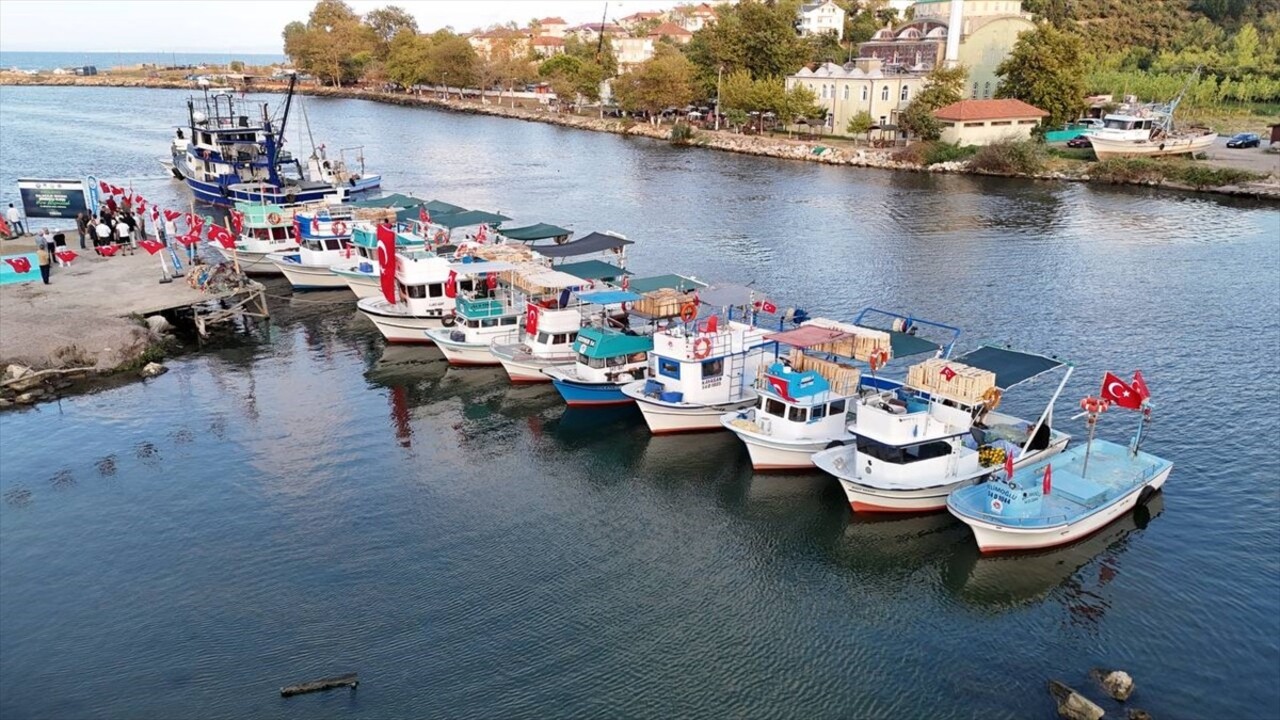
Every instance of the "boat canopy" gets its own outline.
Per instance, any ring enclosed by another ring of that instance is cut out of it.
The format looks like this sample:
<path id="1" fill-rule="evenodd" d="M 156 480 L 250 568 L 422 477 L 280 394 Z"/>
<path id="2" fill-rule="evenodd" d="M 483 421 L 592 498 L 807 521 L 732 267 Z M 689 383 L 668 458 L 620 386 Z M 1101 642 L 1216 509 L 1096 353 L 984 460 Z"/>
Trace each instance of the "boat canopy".
<path id="1" fill-rule="evenodd" d="M 582 292 L 577 293 L 577 297 L 584 303 L 599 305 L 611 305 L 637 301 L 643 297 L 639 294 L 626 290 L 605 289 L 601 290 Z"/>
<path id="2" fill-rule="evenodd" d="M 567 238 L 572 231 L 553 225 L 542 223 L 516 228 L 499 230 L 499 234 L 511 240 L 526 242 L 562 237 Z"/>
<path id="3" fill-rule="evenodd" d="M 553 290 L 562 290 L 580 287 L 583 283 L 582 278 L 534 263 L 523 263 L 514 267 L 515 273 L 511 281 L 514 286 L 527 292 L 537 294 Z"/>
<path id="4" fill-rule="evenodd" d="M 887 331 L 890 336 L 890 341 L 893 357 L 907 357 L 924 353 L 936 352 L 942 348 L 940 344 L 913 334 L 894 331 Z"/>
<path id="5" fill-rule="evenodd" d="M 619 277 L 630 274 L 627 270 L 600 260 L 587 260 L 574 263 L 567 263 L 555 266 L 556 270 L 579 278 L 583 280 L 599 280 Z"/>
<path id="6" fill-rule="evenodd" d="M 620 249 L 634 242 L 619 236 L 597 232 L 593 232 L 587 235 L 572 241 L 556 245 L 536 246 L 532 249 L 548 258 L 562 258 Z"/>
<path id="7" fill-rule="evenodd" d="M 676 274 L 666 274 L 644 278 L 632 278 L 629 282 L 630 289 L 639 293 L 647 293 L 663 289 L 673 289 L 681 292 L 708 287 L 707 285 L 694 279 Z"/>
<path id="8" fill-rule="evenodd" d="M 594 359 L 627 356 L 637 353 L 646 353 L 654 348 L 652 336 L 632 335 L 616 330 L 601 328 L 583 328 L 578 334 L 574 349 L 588 358 Z"/>
<path id="9" fill-rule="evenodd" d="M 293 215 L 292 209 L 287 213 L 280 205 L 237 202 L 236 209 L 244 214 L 245 227 L 274 227 L 292 225 Z M 272 223 L 273 217 L 279 221 Z"/>
<path id="10" fill-rule="evenodd" d="M 451 229 L 485 224 L 490 225 L 498 224 L 511 218 L 499 214 L 476 210 L 468 210 L 451 214 L 443 214 L 431 217 L 431 224 Z"/>
<path id="11" fill-rule="evenodd" d="M 346 203 L 351 207 L 366 208 L 402 208 L 415 207 L 423 204 L 427 201 L 412 196 L 396 193 L 384 197 Z"/>
<path id="12" fill-rule="evenodd" d="M 712 285 L 699 293 L 699 299 L 703 304 L 714 307 L 748 307 L 767 299 L 766 294 L 759 290 L 747 286 L 724 284 L 722 285 Z"/>
<path id="13" fill-rule="evenodd" d="M 450 270 L 460 275 L 474 275 L 515 270 L 516 266 L 510 263 L 498 261 L 463 261 L 451 263 L 447 266 Z"/>
<path id="14" fill-rule="evenodd" d="M 1064 361 L 1037 354 L 985 345 L 956 358 L 957 362 L 995 373 L 997 387 L 1005 390 L 1066 365 Z"/>
<path id="15" fill-rule="evenodd" d="M 799 348 L 805 348 L 834 342 L 851 336 L 850 333 L 839 330 L 827 328 L 816 325 L 805 325 L 791 330 L 767 334 L 765 340 L 773 341 Z"/>

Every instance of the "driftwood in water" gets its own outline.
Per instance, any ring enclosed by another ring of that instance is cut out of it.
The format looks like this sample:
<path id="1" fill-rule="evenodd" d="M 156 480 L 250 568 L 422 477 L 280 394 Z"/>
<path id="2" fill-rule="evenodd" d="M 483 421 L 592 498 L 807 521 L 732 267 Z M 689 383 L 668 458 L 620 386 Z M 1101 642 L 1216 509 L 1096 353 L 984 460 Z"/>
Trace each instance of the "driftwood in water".
<path id="1" fill-rule="evenodd" d="M 282 687 L 280 691 L 282 697 L 289 697 L 295 695 L 321 691 L 341 687 L 347 687 L 356 688 L 359 683 L 357 673 L 350 673 L 344 675 L 321 679 L 309 682 Z"/>

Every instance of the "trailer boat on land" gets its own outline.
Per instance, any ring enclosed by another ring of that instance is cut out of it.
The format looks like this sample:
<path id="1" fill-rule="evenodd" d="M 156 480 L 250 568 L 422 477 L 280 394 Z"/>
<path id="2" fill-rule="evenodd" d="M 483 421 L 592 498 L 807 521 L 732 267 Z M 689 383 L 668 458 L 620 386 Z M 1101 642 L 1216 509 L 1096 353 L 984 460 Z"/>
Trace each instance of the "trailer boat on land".
<path id="1" fill-rule="evenodd" d="M 1210 129 L 1193 127 L 1183 130 L 1175 128 L 1174 113 L 1190 86 L 1200 76 L 1198 67 L 1176 97 L 1164 104 L 1142 104 L 1127 102 L 1116 112 L 1105 116 L 1101 127 L 1092 128 L 1084 133 L 1099 161 L 1114 157 L 1148 157 L 1178 155 L 1193 155 L 1211 147 L 1219 136 Z"/>
<path id="2" fill-rule="evenodd" d="M 259 104 L 248 113 L 231 88 L 205 89 L 200 111 L 195 98 L 188 99 L 188 125 L 178 129 L 170 147 L 170 161 L 164 165 L 175 177 L 186 182 L 197 201 L 229 207 L 236 203 L 287 205 L 322 201 L 343 202 L 353 195 L 378 188 L 382 179 L 365 171 L 362 148 L 355 147 L 342 150 L 337 158 L 328 158 L 323 144 L 314 148 L 304 164 L 284 148 L 286 127 L 295 92 L 296 76 L 292 76 L 277 124 L 266 103 Z M 347 150 L 357 153 L 358 169 L 350 167 L 344 157 Z"/>
<path id="3" fill-rule="evenodd" d="M 954 360 L 931 359 L 910 367 L 904 386 L 859 397 L 856 406 L 852 442 L 814 454 L 814 465 L 838 478 L 854 512 L 930 512 L 945 509 L 949 493 L 989 477 L 1001 460 L 1011 462 L 1016 469 L 1063 451 L 1071 436 L 1052 428 L 1052 408 L 1071 373 L 1072 366 L 1052 357 L 984 345 Z M 1036 422 L 1032 423 L 995 411 L 1007 391 L 1044 374 L 1064 369 L 1063 378 Z"/>
<path id="4" fill-rule="evenodd" d="M 746 444 L 754 470 L 812 469 L 814 453 L 852 441 L 848 413 L 859 394 L 899 388 L 902 382 L 881 374 L 891 359 L 926 353 L 948 355 L 960 333 L 959 329 L 867 307 L 852 324 L 819 318 L 804 321 L 799 328 L 766 335 L 766 339 L 792 347 L 788 356 L 779 356 L 756 381 L 757 402 L 755 407 L 722 415 L 720 422 Z M 931 326 L 952 333 L 944 346 L 918 336 L 920 326 Z M 881 330 L 866 324 L 869 316 L 885 316 L 893 330 Z M 871 371 L 869 375 L 851 361 L 867 362 Z"/>

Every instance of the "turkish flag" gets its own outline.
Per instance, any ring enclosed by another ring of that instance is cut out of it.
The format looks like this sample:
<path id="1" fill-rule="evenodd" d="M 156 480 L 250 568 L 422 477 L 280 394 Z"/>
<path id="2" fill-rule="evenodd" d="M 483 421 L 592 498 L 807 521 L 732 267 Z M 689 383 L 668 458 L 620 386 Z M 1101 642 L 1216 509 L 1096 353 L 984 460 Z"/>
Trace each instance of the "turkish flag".
<path id="1" fill-rule="evenodd" d="M 136 209 L 139 214 L 146 212 L 147 202 L 142 196 L 137 196 L 135 203 Z"/>
<path id="2" fill-rule="evenodd" d="M 1047 495 L 1051 493 L 1051 488 L 1052 484 L 1051 477 L 1051 465 L 1046 464 L 1043 477 L 1042 490 L 1043 494 Z"/>
<path id="3" fill-rule="evenodd" d="M 953 369 L 948 366 L 944 366 L 944 367 L 939 373 L 945 379 L 949 382 L 955 377 L 957 373 Z"/>
<path id="4" fill-rule="evenodd" d="M 1135 371 L 1133 380 L 1131 386 L 1132 390 L 1137 393 L 1141 401 L 1146 401 L 1150 396 L 1150 392 L 1140 371 Z"/>
<path id="5" fill-rule="evenodd" d="M 430 215 L 425 206 L 420 206 L 419 219 L 421 223 L 426 224 L 430 224 Z"/>
<path id="6" fill-rule="evenodd" d="M 760 309 L 764 312 L 770 314 L 775 314 L 777 311 L 777 306 L 769 300 L 763 300 L 760 305 Z"/>
<path id="7" fill-rule="evenodd" d="M 239 211 L 231 211 L 231 221 L 233 228 L 237 234 L 241 233 L 243 229 L 243 222 L 244 214 Z"/>
<path id="8" fill-rule="evenodd" d="M 483 243 L 487 240 L 486 231 L 486 225 L 480 225 L 476 235 L 477 242 Z"/>
<path id="9" fill-rule="evenodd" d="M 163 213 L 167 221 L 171 221 L 176 219 L 183 214 L 179 211 L 169 210 L 165 209 Z"/>
<path id="10" fill-rule="evenodd" d="M 782 398 L 789 401 L 795 400 L 789 395 L 787 382 L 782 378 L 776 377 L 768 374 L 766 377 L 771 388 Z"/>
<path id="11" fill-rule="evenodd" d="M 539 310 L 538 306 L 531 302 L 527 302 L 526 310 L 525 327 L 526 332 L 532 336 L 536 336 L 537 332 L 539 315 Z"/>
<path id="12" fill-rule="evenodd" d="M 123 195 L 125 191 L 123 188 L 116 186 L 110 186 L 110 193 L 113 195 Z"/>
<path id="13" fill-rule="evenodd" d="M 142 240 L 138 242 L 138 246 L 142 248 L 152 255 L 162 250 L 164 246 L 160 242 L 153 240 Z"/>
<path id="14" fill-rule="evenodd" d="M 70 250 L 66 250 L 55 253 L 56 257 L 63 262 L 69 263 L 78 257 L 78 254 Z"/>
<path id="15" fill-rule="evenodd" d="M 388 303 L 394 304 L 396 300 L 395 283 L 396 260 L 395 249 L 396 236 L 394 230 L 386 225 L 378 225 L 377 230 L 377 242 L 380 271 L 380 283 L 383 296 Z"/>
<path id="16" fill-rule="evenodd" d="M 630 286 L 629 276 L 624 274 L 621 283 L 621 288 L 624 290 L 628 290 Z"/>
<path id="17" fill-rule="evenodd" d="M 498 283 L 498 273 L 488 273 L 486 279 L 486 286 L 488 290 L 496 290 Z"/>
<path id="18" fill-rule="evenodd" d="M 225 248 L 230 249 L 235 246 L 235 239 L 232 233 L 224 227 L 217 225 L 211 225 L 209 232 L 209 240 L 220 244 Z"/>
<path id="19" fill-rule="evenodd" d="M 119 249 L 119 245 L 113 245 L 109 245 L 103 246 L 99 248 L 99 252 L 103 255 L 110 257 L 114 255 Z"/>
<path id="20" fill-rule="evenodd" d="M 160 210 L 158 206 L 153 205 L 151 209 L 151 215 L 153 222 L 158 222 L 160 215 Z"/>
<path id="21" fill-rule="evenodd" d="M 457 292 L 456 277 L 456 273 L 454 270 L 450 270 L 444 285 L 445 296 L 449 298 L 455 298 Z"/>
<path id="22" fill-rule="evenodd" d="M 1008 481 L 1012 481 L 1014 473 L 1014 463 L 1013 452 L 1010 450 L 1006 450 L 1004 467 Z"/>
<path id="23" fill-rule="evenodd" d="M 106 194 L 111 194 L 111 186 L 104 181 L 99 181 L 99 186 L 101 193 Z"/>
<path id="24" fill-rule="evenodd" d="M 190 228 L 191 233 L 197 237 L 201 236 L 203 232 L 204 218 L 197 215 L 193 215 L 190 222 L 191 223 Z"/>
<path id="25" fill-rule="evenodd" d="M 17 274 L 24 274 L 30 272 L 32 267 L 29 259 L 23 255 L 18 257 L 10 258 L 5 258 L 4 261 L 10 265 Z"/>
<path id="26" fill-rule="evenodd" d="M 1136 391 L 1111 372 L 1107 372 L 1102 380 L 1101 397 L 1120 407 L 1131 409 L 1140 409 L 1142 400 Z"/>
<path id="27" fill-rule="evenodd" d="M 196 244 L 199 240 L 199 238 L 190 234 L 187 234 L 176 237 L 177 241 L 185 247 L 189 247 Z"/>
<path id="28" fill-rule="evenodd" d="M 310 222 L 312 234 L 318 234 L 320 230 L 320 223 L 319 218 L 313 215 Z"/>

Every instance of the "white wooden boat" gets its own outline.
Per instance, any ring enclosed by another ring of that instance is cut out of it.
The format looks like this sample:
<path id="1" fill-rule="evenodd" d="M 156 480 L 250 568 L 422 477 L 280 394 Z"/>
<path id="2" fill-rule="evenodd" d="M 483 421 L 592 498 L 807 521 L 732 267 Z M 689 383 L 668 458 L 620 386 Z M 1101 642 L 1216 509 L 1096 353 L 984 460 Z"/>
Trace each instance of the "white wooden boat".
<path id="1" fill-rule="evenodd" d="M 267 258 L 270 254 L 296 252 L 299 246 L 294 234 L 293 210 L 276 205 L 263 205 L 238 202 L 235 209 L 242 216 L 242 227 L 233 247 L 228 248 L 216 243 L 210 243 L 226 261 L 237 263 L 241 271 L 253 275 L 281 275 L 281 270 Z"/>
<path id="2" fill-rule="evenodd" d="M 426 249 L 397 250 L 395 260 L 395 302 L 390 302 L 382 295 L 380 286 L 378 294 L 358 299 L 357 309 L 374 323 L 387 341 L 393 343 L 432 343 L 425 331 L 444 327 L 445 319 L 454 315 L 456 291 L 456 273 L 451 277 L 452 257 L 444 257 Z"/>

